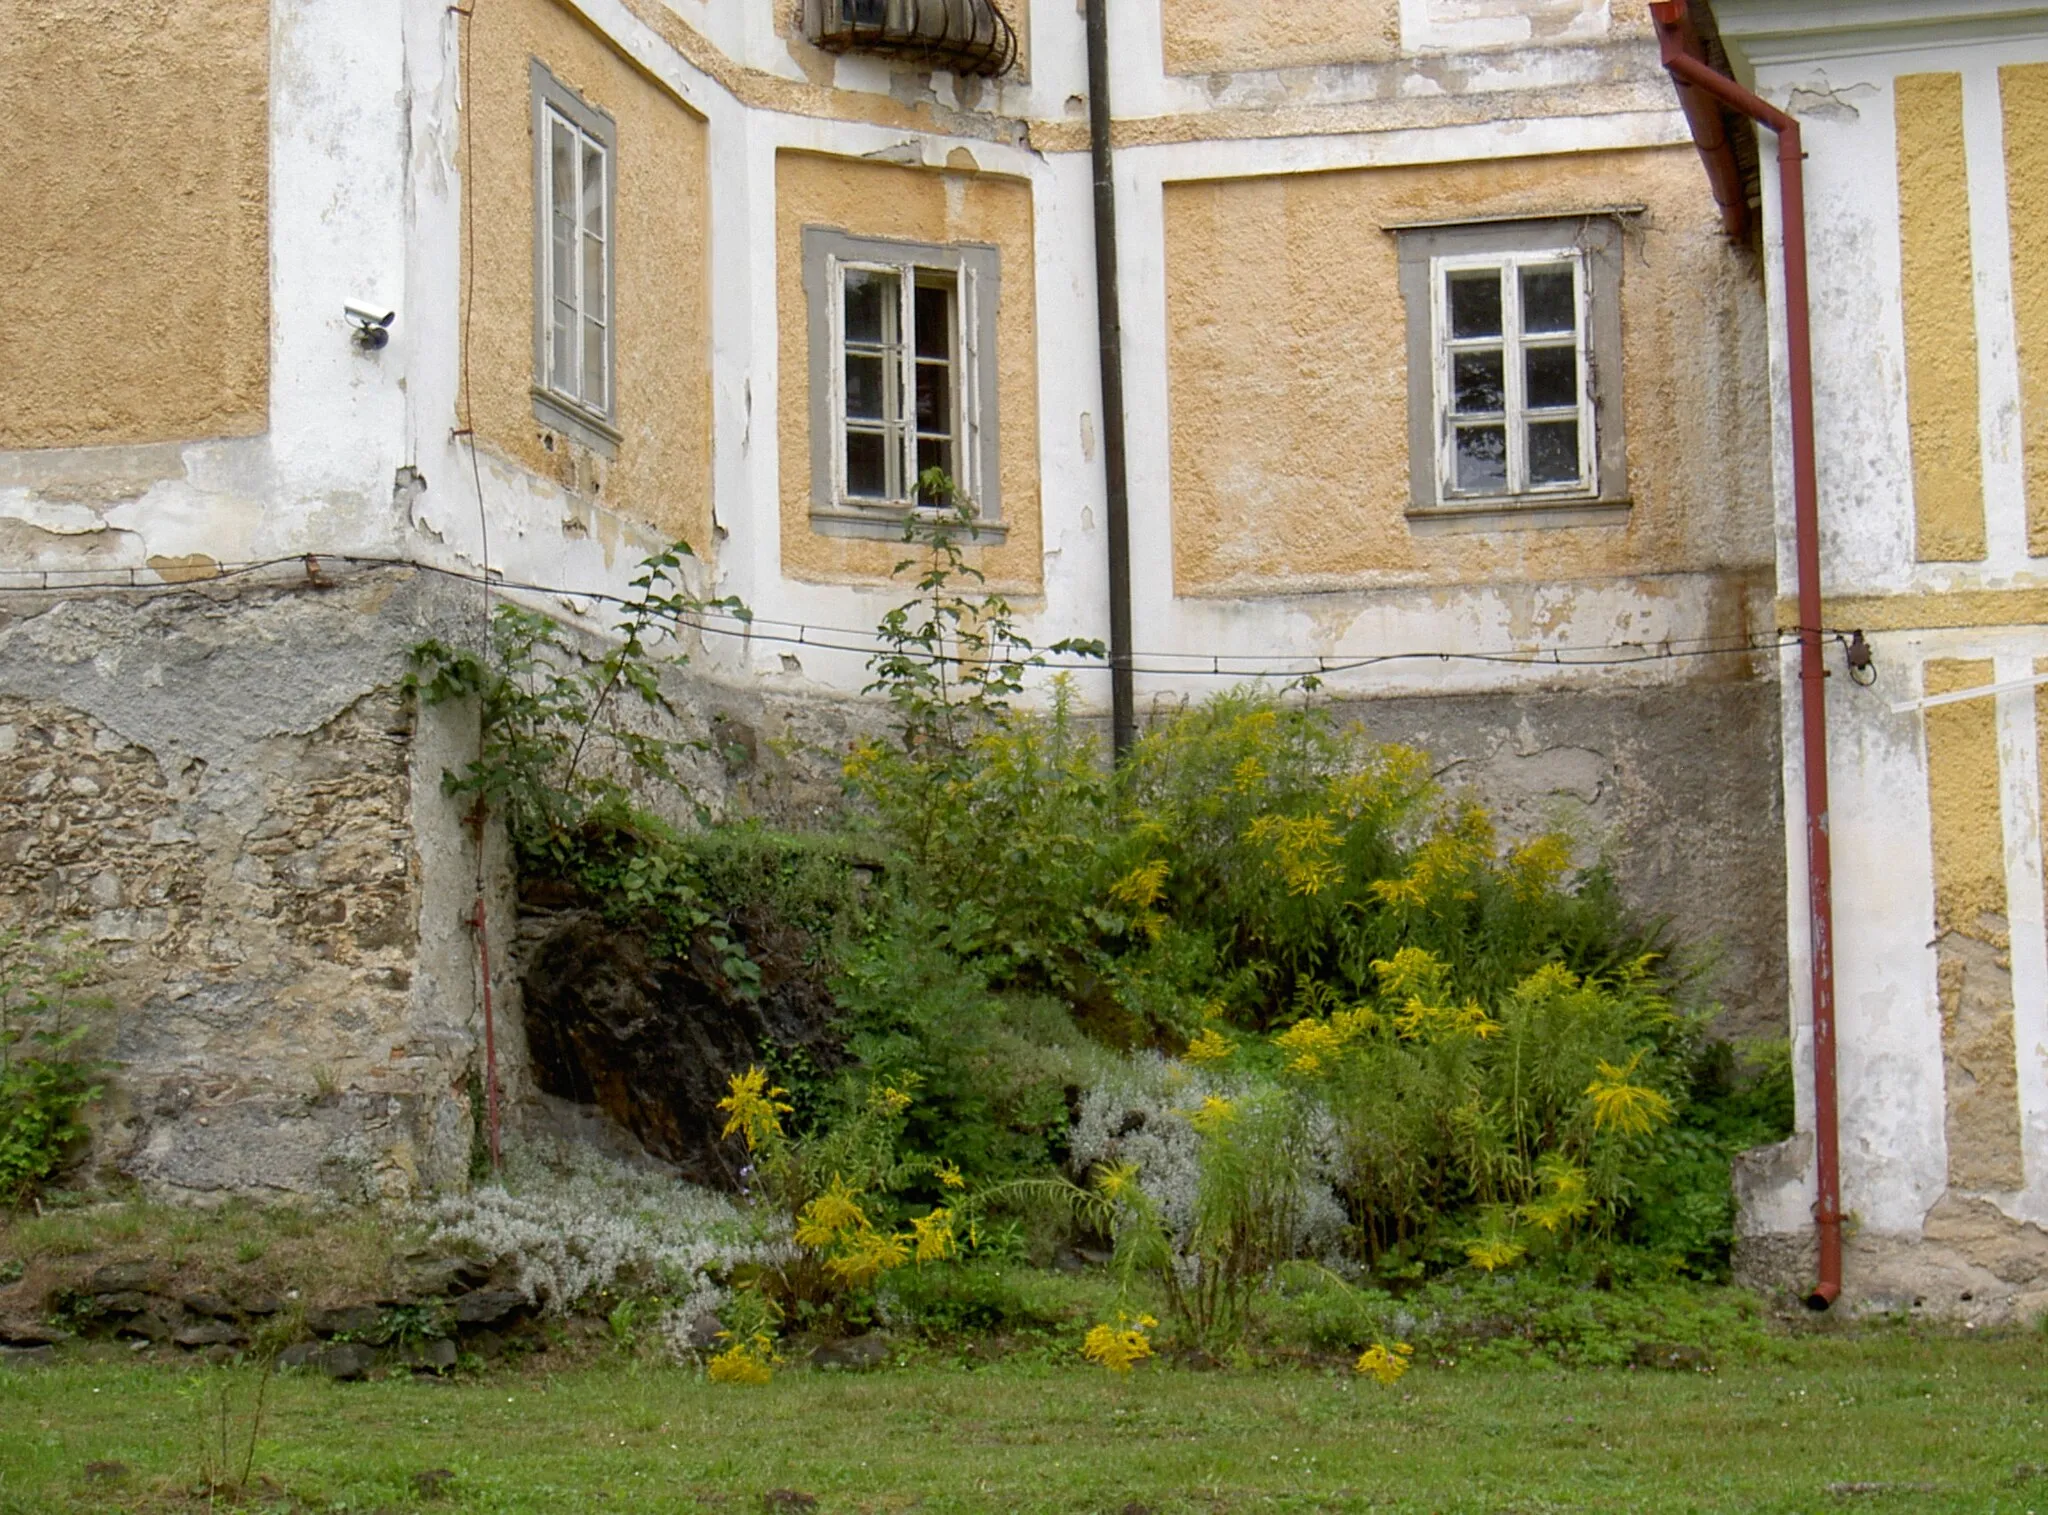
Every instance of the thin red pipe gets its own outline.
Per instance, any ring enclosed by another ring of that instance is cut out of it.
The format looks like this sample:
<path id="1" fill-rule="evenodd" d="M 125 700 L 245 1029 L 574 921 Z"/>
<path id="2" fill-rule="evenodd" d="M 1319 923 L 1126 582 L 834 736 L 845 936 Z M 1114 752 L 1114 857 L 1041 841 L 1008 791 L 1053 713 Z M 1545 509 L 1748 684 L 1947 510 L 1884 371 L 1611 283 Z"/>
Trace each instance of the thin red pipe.
<path id="1" fill-rule="evenodd" d="M 1700 92 L 1773 131 L 1777 135 L 1794 476 L 1795 533 L 1812 995 L 1818 1255 L 1817 1281 L 1807 1295 L 1808 1306 L 1823 1310 L 1840 1295 L 1842 1284 L 1842 1231 L 1828 770 L 1813 385 L 1803 153 L 1799 121 L 1706 64 L 1682 0 L 1656 0 L 1652 7 L 1665 68 L 1672 74 L 1692 119 L 1691 103 Z M 1699 142 L 1716 186 L 1734 164 L 1724 129 Z"/>
<path id="2" fill-rule="evenodd" d="M 495 1042 L 491 968 L 488 946 L 486 907 L 480 894 L 475 902 L 471 923 L 476 931 L 478 940 L 485 1043 L 486 1078 L 487 1137 L 492 1171 L 497 1172 L 501 1164 L 499 1109 L 499 1086 Z"/>

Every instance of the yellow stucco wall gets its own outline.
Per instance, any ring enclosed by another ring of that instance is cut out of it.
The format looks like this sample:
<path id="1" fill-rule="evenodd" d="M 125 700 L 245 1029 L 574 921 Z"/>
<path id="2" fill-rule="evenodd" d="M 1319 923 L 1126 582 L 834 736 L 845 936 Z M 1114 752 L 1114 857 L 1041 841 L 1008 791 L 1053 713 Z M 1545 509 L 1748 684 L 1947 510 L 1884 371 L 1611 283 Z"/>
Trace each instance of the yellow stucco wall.
<path id="1" fill-rule="evenodd" d="M 1400 48 L 1399 0 L 1336 0 L 1310 5 L 1291 0 L 1164 0 L 1161 11 L 1164 62 L 1168 73 L 1187 74 L 1385 60 L 1398 55 Z"/>
<path id="2" fill-rule="evenodd" d="M 470 328 L 472 425 L 483 445 L 667 536 L 686 538 L 703 557 L 711 551 L 711 454 L 707 138 L 706 124 L 553 0 L 491 0 L 465 26 L 471 69 L 475 285 Z M 533 173 L 529 63 L 537 57 L 562 84 L 615 119 L 617 134 L 617 221 L 614 253 L 618 450 L 616 459 L 601 460 L 538 422 L 533 411 Z"/>
<path id="3" fill-rule="evenodd" d="M 1765 564 L 1770 560 L 1768 400 L 1743 377 L 1764 371 L 1753 271 L 1725 247 L 1690 148 L 1169 184 L 1165 196 L 1175 586 L 1181 594 L 1274 593 L 1362 584 L 1484 582 Z M 1633 508 L 1619 524 L 1436 535 L 1410 526 L 1407 336 L 1392 223 L 1568 211 L 1621 203 L 1648 206 L 1642 227 L 1623 236 L 1624 413 Z"/>
<path id="4" fill-rule="evenodd" d="M 266 422 L 268 366 L 268 6 L 261 0 L 222 0 L 206 5 L 156 0 L 13 0 L 0 7 L 0 81 L 5 81 L 7 194 L 0 240 L 0 303 L 8 338 L 0 375 L 0 448 L 141 442 L 258 433 Z"/>
<path id="5" fill-rule="evenodd" d="M 808 310 L 802 280 L 802 237 L 805 226 L 833 227 L 850 234 L 936 244 L 966 242 L 994 245 L 1000 254 L 1000 302 L 997 318 L 1001 516 L 1009 531 L 1003 544 L 968 549 L 993 588 L 1030 592 L 1042 581 L 1032 191 L 1027 181 L 977 172 L 931 170 L 786 150 L 777 161 L 777 285 L 780 370 L 779 408 L 782 570 L 789 577 L 822 581 L 884 582 L 906 554 L 900 542 L 825 536 L 812 528 Z"/>
<path id="6" fill-rule="evenodd" d="M 1938 993 L 1946 1083 L 1946 1141 L 1950 1184 L 1969 1190 L 2013 1190 L 2025 1185 L 2017 1086 L 1996 700 L 1982 697 L 1926 711 L 1927 763 L 1933 850 Z M 1932 660 L 1924 666 L 1924 691 L 1931 696 L 1994 683 L 1994 663 L 1986 660 Z"/>
<path id="7" fill-rule="evenodd" d="M 2048 64 L 2006 66 L 2000 70 L 2014 299 L 2021 386 L 2023 444 L 2029 551 L 2033 556 L 2048 556 Z"/>
<path id="8" fill-rule="evenodd" d="M 1986 553 L 1978 392 L 1978 354 L 1960 73 L 1904 75 L 1894 81 L 1907 394 L 1913 467 L 1917 554 L 1921 561 L 1976 561 Z"/>

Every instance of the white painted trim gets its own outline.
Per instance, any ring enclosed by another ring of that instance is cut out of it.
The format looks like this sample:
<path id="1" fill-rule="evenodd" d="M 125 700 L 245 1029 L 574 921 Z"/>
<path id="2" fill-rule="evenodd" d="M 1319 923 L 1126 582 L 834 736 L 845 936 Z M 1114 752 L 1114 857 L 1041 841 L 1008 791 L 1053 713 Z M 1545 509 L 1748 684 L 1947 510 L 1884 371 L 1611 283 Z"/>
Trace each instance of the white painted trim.
<path id="1" fill-rule="evenodd" d="M 1909 714 L 1942 706 L 1988 697 L 2000 696 L 2048 684 L 2048 672 L 1939 695 L 1892 703 L 1890 707 L 1893 714 Z"/>
<path id="2" fill-rule="evenodd" d="M 1997 62 L 1976 57 L 1963 67 L 1963 118 L 1972 246 L 1974 308 L 1978 356 L 1980 453 L 1987 538 L 1987 571 L 2025 574 L 2032 565 L 2028 554 L 2026 490 L 2020 423 L 2022 401 L 2012 280 L 2011 246 L 2000 84 Z"/>

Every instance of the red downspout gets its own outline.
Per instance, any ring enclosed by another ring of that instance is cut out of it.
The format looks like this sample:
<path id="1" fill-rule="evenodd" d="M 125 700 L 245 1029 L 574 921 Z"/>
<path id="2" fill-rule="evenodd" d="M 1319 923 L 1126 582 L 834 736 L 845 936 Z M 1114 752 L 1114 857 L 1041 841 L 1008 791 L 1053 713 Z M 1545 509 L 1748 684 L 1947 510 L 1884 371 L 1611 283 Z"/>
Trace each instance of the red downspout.
<path id="1" fill-rule="evenodd" d="M 1812 992 L 1818 1252 L 1818 1277 L 1805 1302 L 1822 1310 L 1840 1296 L 1842 1257 L 1830 833 L 1817 489 L 1803 156 L 1799 121 L 1707 65 L 1684 0 L 1655 0 L 1651 8 L 1665 67 L 1673 76 L 1732 235 L 1736 227 L 1723 186 L 1736 178 L 1732 151 L 1717 111 L 1708 134 L 1701 135 L 1701 109 L 1716 102 L 1770 129 L 1777 135 L 1781 207 L 1795 505 L 1795 530 Z"/>

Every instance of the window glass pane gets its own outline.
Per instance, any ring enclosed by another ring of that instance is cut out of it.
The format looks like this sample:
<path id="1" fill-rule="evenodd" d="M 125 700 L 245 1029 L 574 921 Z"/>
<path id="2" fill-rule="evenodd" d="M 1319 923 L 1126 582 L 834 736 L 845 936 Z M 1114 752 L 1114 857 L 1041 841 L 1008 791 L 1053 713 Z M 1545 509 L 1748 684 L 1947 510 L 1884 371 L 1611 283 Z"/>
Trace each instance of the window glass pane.
<path id="1" fill-rule="evenodd" d="M 1466 492 L 1505 493 L 1507 485 L 1506 430 L 1502 425 L 1461 427 L 1455 432 L 1455 489 Z"/>
<path id="2" fill-rule="evenodd" d="M 1574 347 L 1525 348 L 1525 403 L 1532 408 L 1574 407 L 1578 404 L 1577 353 Z"/>
<path id="3" fill-rule="evenodd" d="M 845 359 L 846 387 L 846 414 L 850 419 L 889 420 L 886 401 L 887 389 L 886 361 L 880 356 L 849 353 Z"/>
<path id="4" fill-rule="evenodd" d="M 582 224 L 587 233 L 600 237 L 605 236 L 605 175 L 603 151 L 599 146 L 586 140 L 583 147 L 582 164 L 583 177 Z"/>
<path id="5" fill-rule="evenodd" d="M 1569 264 L 1525 266 L 1520 272 L 1523 313 L 1523 330 L 1528 333 L 1553 333 L 1570 332 L 1576 330 L 1576 302 L 1573 271 Z"/>
<path id="6" fill-rule="evenodd" d="M 605 293 L 605 245 L 600 239 L 586 236 L 582 239 L 583 261 L 582 273 L 583 283 L 582 310 L 587 317 L 603 322 L 608 314 Z"/>
<path id="7" fill-rule="evenodd" d="M 882 499 L 887 498 L 887 442 L 883 433 L 849 430 L 846 434 L 846 486 L 849 496 Z"/>
<path id="8" fill-rule="evenodd" d="M 1454 271 L 1449 274 L 1447 290 L 1452 338 L 1459 339 L 1502 335 L 1502 296 L 1500 271 L 1496 269 Z"/>
<path id="9" fill-rule="evenodd" d="M 551 334 L 549 385 L 562 393 L 573 394 L 576 380 L 575 343 L 577 327 L 577 317 L 573 307 L 562 301 L 556 301 Z"/>
<path id="10" fill-rule="evenodd" d="M 858 344 L 879 345 L 893 339 L 897 301 L 898 277 L 892 273 L 849 268 L 844 275 L 844 330 L 846 342 Z"/>
<path id="11" fill-rule="evenodd" d="M 913 294 L 916 350 L 920 357 L 949 358 L 953 351 L 952 322 L 954 288 L 949 278 L 944 284 L 929 281 L 929 275 L 921 278 Z"/>
<path id="12" fill-rule="evenodd" d="M 574 346 L 577 317 L 573 225 L 559 217 L 555 220 L 550 252 L 550 281 L 553 297 L 550 312 L 551 354 L 548 383 L 565 392 L 572 390 L 575 380 Z"/>
<path id="13" fill-rule="evenodd" d="M 1581 478 L 1578 422 L 1574 420 L 1534 422 L 1528 426 L 1528 448 L 1530 480 L 1532 485 L 1552 485 L 1578 482 Z"/>
<path id="14" fill-rule="evenodd" d="M 1453 407 L 1458 414 L 1499 413 L 1505 411 L 1504 354 L 1498 349 L 1458 353 L 1453 354 Z"/>
<path id="15" fill-rule="evenodd" d="M 606 361 L 605 329 L 598 321 L 586 318 L 584 324 L 582 383 L 580 395 L 584 402 L 594 408 L 601 410 L 606 409 Z"/>
<path id="16" fill-rule="evenodd" d="M 958 478 L 953 466 L 953 450 L 950 438 L 938 438 L 920 437 L 918 444 L 918 469 L 921 477 L 927 470 L 938 468 L 957 483 Z"/>
<path id="17" fill-rule="evenodd" d="M 575 166 L 575 146 L 573 130 L 562 120 L 551 116 L 551 208 L 554 216 L 573 221 L 576 211 Z"/>
<path id="18" fill-rule="evenodd" d="M 919 431 L 951 433 L 953 424 L 950 365 L 921 360 L 917 365 L 916 424 Z"/>

